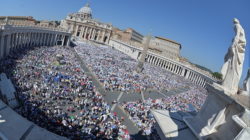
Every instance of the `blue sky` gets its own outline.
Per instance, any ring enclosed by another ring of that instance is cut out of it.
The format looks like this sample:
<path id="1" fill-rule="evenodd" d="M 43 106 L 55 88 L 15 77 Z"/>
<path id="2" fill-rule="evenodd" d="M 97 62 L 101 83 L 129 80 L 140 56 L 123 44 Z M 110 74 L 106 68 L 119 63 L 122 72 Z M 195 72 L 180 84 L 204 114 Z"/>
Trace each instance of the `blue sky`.
<path id="1" fill-rule="evenodd" d="M 130 26 L 145 35 L 151 31 L 152 35 L 165 37 L 176 41 L 182 44 L 182 49 L 181 54 L 193 62 L 207 67 L 214 71 L 220 71 L 225 55 L 234 35 L 232 19 L 235 17 L 239 19 L 246 33 L 247 40 L 250 41 L 250 0 L 89 0 L 93 13 L 93 17 L 107 23 L 111 23 L 115 26 L 124 29 Z M 33 16 L 35 18 L 41 20 L 60 20 L 66 17 L 66 15 L 77 11 L 85 4 L 87 0 L 1 0 L 1 6 L 0 11 L 1 15 Z M 250 57 L 250 45 L 247 43 L 245 61 L 243 72 L 243 79 L 245 77 L 247 70 L 250 66 L 249 55 Z"/>

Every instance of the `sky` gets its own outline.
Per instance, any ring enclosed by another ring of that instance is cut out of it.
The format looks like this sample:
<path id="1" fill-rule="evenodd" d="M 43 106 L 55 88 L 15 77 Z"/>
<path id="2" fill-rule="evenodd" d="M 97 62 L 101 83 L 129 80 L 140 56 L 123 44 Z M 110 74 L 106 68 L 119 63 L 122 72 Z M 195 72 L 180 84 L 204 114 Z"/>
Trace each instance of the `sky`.
<path id="1" fill-rule="evenodd" d="M 3 16 L 32 16 L 38 20 L 62 20 L 70 13 L 77 12 L 88 1 L 92 10 L 94 18 L 106 23 L 112 23 L 113 26 L 124 29 L 131 27 L 144 35 L 150 33 L 155 36 L 160 36 L 174 40 L 182 44 L 181 55 L 192 62 L 206 67 L 214 71 L 220 71 L 221 68 L 224 62 L 224 57 L 232 42 L 234 36 L 233 23 L 232 21 L 235 17 L 239 19 L 241 24 L 245 31 L 247 40 L 248 42 L 250 39 L 250 0 L 0 0 L 1 2 L 0 14 Z M 242 80 L 246 77 L 247 70 L 250 66 L 250 45 L 247 43 Z"/>

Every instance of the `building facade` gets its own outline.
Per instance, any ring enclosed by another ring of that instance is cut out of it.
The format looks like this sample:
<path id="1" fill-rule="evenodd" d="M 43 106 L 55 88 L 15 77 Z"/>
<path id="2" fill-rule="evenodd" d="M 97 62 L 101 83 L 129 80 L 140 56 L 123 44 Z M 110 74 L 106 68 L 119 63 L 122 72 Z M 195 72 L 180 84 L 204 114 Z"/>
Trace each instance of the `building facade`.
<path id="1" fill-rule="evenodd" d="M 0 16 L 0 25 L 6 24 L 7 23 L 5 22 L 9 22 L 7 24 L 11 25 L 19 25 L 28 26 L 32 26 L 36 24 L 36 20 L 31 16 Z"/>
<path id="2" fill-rule="evenodd" d="M 117 39 L 127 43 L 141 44 L 143 41 L 144 36 L 138 32 L 131 28 L 128 28 L 124 30 L 121 30 L 117 28 L 113 28 L 112 31 L 112 37 L 113 39 Z"/>
<path id="3" fill-rule="evenodd" d="M 67 19 L 62 20 L 60 26 L 65 29 L 72 33 L 72 36 L 75 37 L 80 40 L 88 40 L 93 41 L 97 43 L 108 44 L 111 34 L 112 30 L 112 26 L 113 25 L 100 22 L 92 18 L 92 11 L 88 3 L 86 5 L 77 12 L 72 14 L 70 14 L 65 18 Z"/>
<path id="4" fill-rule="evenodd" d="M 156 37 L 158 36 L 151 38 L 150 45 L 150 46 L 149 50 L 162 56 L 169 58 L 173 60 L 179 61 L 180 56 L 181 44 L 172 40 L 161 37 Z"/>
<path id="5" fill-rule="evenodd" d="M 43 21 L 39 21 L 37 24 L 42 27 L 46 27 L 55 28 L 59 25 L 56 21 L 52 21 L 42 20 Z"/>

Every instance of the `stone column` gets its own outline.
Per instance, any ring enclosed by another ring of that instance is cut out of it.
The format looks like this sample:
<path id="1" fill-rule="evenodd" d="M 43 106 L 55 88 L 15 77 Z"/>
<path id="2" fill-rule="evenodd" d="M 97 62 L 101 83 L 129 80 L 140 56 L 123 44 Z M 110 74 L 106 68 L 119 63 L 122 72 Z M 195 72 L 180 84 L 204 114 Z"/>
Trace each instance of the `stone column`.
<path id="1" fill-rule="evenodd" d="M 188 79 L 189 77 L 190 72 L 187 68 L 187 74 L 186 72 L 185 78 Z"/>
<path id="2" fill-rule="evenodd" d="M 155 58 L 154 65 L 157 65 L 158 58 L 156 56 Z"/>
<path id="3" fill-rule="evenodd" d="M 180 75 L 180 68 L 177 64 L 177 74 Z"/>
<path id="4" fill-rule="evenodd" d="M 12 46 L 11 47 L 11 51 L 14 51 L 15 49 L 15 45 L 16 37 L 16 33 L 13 33 L 12 36 L 11 42 Z"/>
<path id="5" fill-rule="evenodd" d="M 105 35 L 105 31 L 103 31 L 102 38 L 101 37 L 101 42 L 105 43 L 104 40 Z"/>
<path id="6" fill-rule="evenodd" d="M 180 66 L 176 65 L 177 69 L 176 67 L 176 72 L 179 76 L 179 67 Z"/>
<path id="7" fill-rule="evenodd" d="M 4 36 L 3 35 L 1 36 L 0 34 L 0 59 L 4 58 L 3 57 L 4 45 Z"/>
<path id="8" fill-rule="evenodd" d="M 199 75 L 197 73 L 196 78 L 196 84 L 198 84 L 199 80 Z"/>
<path id="9" fill-rule="evenodd" d="M 39 41 L 38 39 L 39 42 L 39 46 L 42 46 L 43 34 L 44 33 L 40 33 L 39 36 Z"/>
<path id="10" fill-rule="evenodd" d="M 172 73 L 173 67 L 173 66 L 171 62 L 170 61 L 170 65 L 169 69 Z"/>
<path id="11" fill-rule="evenodd" d="M 169 66 L 169 62 L 167 60 L 166 63 L 165 69 L 168 70 Z"/>
<path id="12" fill-rule="evenodd" d="M 16 50 L 17 49 L 18 41 L 18 33 L 15 33 L 15 42 L 14 49 Z"/>
<path id="13" fill-rule="evenodd" d="M 32 38 L 31 43 L 33 47 L 35 46 L 36 34 L 37 33 L 32 32 Z"/>
<path id="14" fill-rule="evenodd" d="M 175 73 L 178 74 L 178 66 L 179 65 L 175 64 Z"/>
<path id="15" fill-rule="evenodd" d="M 88 27 L 84 26 L 82 30 L 82 39 L 86 38 L 85 37 L 86 28 Z"/>
<path id="16" fill-rule="evenodd" d="M 162 60 L 161 63 L 161 68 L 164 68 L 164 60 Z"/>
<path id="17" fill-rule="evenodd" d="M 38 41 L 39 33 L 35 33 L 34 44 L 36 46 L 38 46 Z"/>
<path id="18" fill-rule="evenodd" d="M 167 63 L 165 59 L 163 67 L 165 70 L 166 68 Z"/>
<path id="19" fill-rule="evenodd" d="M 51 35 L 50 46 L 54 46 L 53 42 L 54 38 L 54 34 L 52 33 Z"/>
<path id="20" fill-rule="evenodd" d="M 181 75 L 181 68 L 182 67 L 178 66 L 178 75 Z"/>
<path id="21" fill-rule="evenodd" d="M 190 74 L 190 80 L 193 81 L 194 77 L 194 73 L 192 71 Z"/>
<path id="22" fill-rule="evenodd" d="M 48 35 L 49 34 L 45 33 L 45 41 L 44 42 L 46 47 L 48 44 Z"/>
<path id="23" fill-rule="evenodd" d="M 102 31 L 98 30 L 98 33 L 96 41 L 98 41 L 99 43 L 100 33 Z"/>
<path id="24" fill-rule="evenodd" d="M 155 56 L 152 56 L 152 59 L 151 64 L 154 64 L 155 60 Z"/>
<path id="25" fill-rule="evenodd" d="M 48 35 L 47 45 L 50 46 L 51 38 L 51 34 L 49 32 L 48 34 L 47 37 Z"/>
<path id="26" fill-rule="evenodd" d="M 195 82 L 197 85 L 198 79 L 199 78 L 197 74 L 195 76 Z"/>
<path id="27" fill-rule="evenodd" d="M 28 36 L 28 47 L 32 46 L 31 45 L 31 33 L 29 31 Z"/>
<path id="28" fill-rule="evenodd" d="M 91 40 L 94 40 L 94 36 L 95 36 L 96 31 L 93 27 L 93 31 L 91 36 Z"/>
<path id="29" fill-rule="evenodd" d="M 64 43 L 65 35 L 62 35 L 62 46 L 65 46 L 63 45 Z"/>
<path id="30" fill-rule="evenodd" d="M 47 34 L 43 33 L 43 41 L 42 42 L 43 46 L 46 46 L 46 35 Z"/>
<path id="31" fill-rule="evenodd" d="M 173 73 L 177 74 L 176 73 L 176 66 L 177 65 L 173 64 Z"/>
<path id="32" fill-rule="evenodd" d="M 201 85 L 201 81 L 202 77 L 200 76 L 199 75 L 198 82 L 198 83 L 196 84 Z"/>
<path id="33" fill-rule="evenodd" d="M 86 36 L 88 31 L 88 27 L 85 27 L 84 38 L 84 40 L 86 40 Z"/>
<path id="34" fill-rule="evenodd" d="M 107 40 L 106 39 L 107 44 L 109 44 L 110 36 L 111 36 L 111 32 L 109 32 Z"/>
<path id="35" fill-rule="evenodd" d="M 202 85 L 202 87 L 205 87 L 206 85 L 206 80 L 204 78 Z"/>
<path id="36" fill-rule="evenodd" d="M 162 64 L 163 60 L 161 58 L 160 61 L 159 65 L 162 69 Z"/>
<path id="37" fill-rule="evenodd" d="M 16 45 L 15 47 L 17 50 L 19 46 L 20 34 L 21 33 L 17 33 L 16 36 Z"/>
<path id="38" fill-rule="evenodd" d="M 21 32 L 19 35 L 19 48 L 22 48 L 22 45 L 23 41 L 22 43 L 23 36 Z"/>
<path id="39" fill-rule="evenodd" d="M 27 42 L 28 36 L 27 38 L 27 33 L 24 33 L 24 47 L 27 47 Z"/>
<path id="40" fill-rule="evenodd" d="M 84 31 L 85 27 L 83 26 L 82 25 L 80 35 L 80 39 L 82 39 L 84 34 Z"/>
<path id="41" fill-rule="evenodd" d="M 174 64 L 174 73 L 177 74 L 177 66 L 178 65 Z"/>
<path id="42" fill-rule="evenodd" d="M 11 35 L 12 34 L 8 35 L 7 39 L 7 43 L 6 48 L 7 46 L 6 52 L 7 50 L 6 55 L 7 56 L 8 56 L 10 52 L 11 44 Z"/>
<path id="43" fill-rule="evenodd" d="M 54 41 L 55 45 L 57 45 L 57 40 L 58 42 L 57 38 L 58 40 L 58 34 L 56 34 L 54 40 L 55 38 L 55 43 Z"/>
<path id="44" fill-rule="evenodd" d="M 45 38 L 44 41 L 44 45 L 47 46 L 48 34 L 46 33 L 44 34 Z"/>
<path id="45" fill-rule="evenodd" d="M 75 31 L 74 35 L 77 36 L 79 25 L 76 25 Z"/>
<path id="46" fill-rule="evenodd" d="M 193 80 L 194 84 L 196 80 L 196 75 L 197 74 L 193 73 Z"/>
<path id="47" fill-rule="evenodd" d="M 201 85 L 202 76 L 199 76 L 198 86 L 199 85 Z"/>
<path id="48" fill-rule="evenodd" d="M 148 60 L 147 58 L 148 62 L 149 64 L 150 62 L 151 56 L 149 54 L 148 56 Z"/>
<path id="49" fill-rule="evenodd" d="M 156 62 L 156 66 L 159 66 L 159 58 L 157 58 Z"/>
<path id="50" fill-rule="evenodd" d="M 150 64 L 153 64 L 154 60 L 154 56 L 151 56 Z"/>
<path id="51" fill-rule="evenodd" d="M 92 26 L 90 29 L 89 38 L 87 39 L 92 40 L 93 30 Z"/>
<path id="52" fill-rule="evenodd" d="M 194 72 L 193 78 L 193 82 L 196 83 L 196 80 L 197 76 Z"/>
<path id="53" fill-rule="evenodd" d="M 153 64 L 153 61 L 154 57 L 152 55 L 150 59 L 150 64 Z"/>
<path id="54" fill-rule="evenodd" d="M 33 46 L 32 45 L 33 33 L 31 31 L 29 34 L 29 47 Z"/>

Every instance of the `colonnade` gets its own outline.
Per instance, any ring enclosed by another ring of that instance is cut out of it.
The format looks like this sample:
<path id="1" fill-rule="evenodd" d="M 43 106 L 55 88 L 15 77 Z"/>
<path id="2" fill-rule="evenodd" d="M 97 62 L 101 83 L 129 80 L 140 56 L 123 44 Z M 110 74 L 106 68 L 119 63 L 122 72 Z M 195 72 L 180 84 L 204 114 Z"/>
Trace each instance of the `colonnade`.
<path id="1" fill-rule="evenodd" d="M 111 30 L 103 29 L 95 27 L 90 26 L 78 25 L 77 24 L 75 31 L 73 31 L 73 35 L 79 37 L 81 38 L 79 39 L 90 40 L 91 40 L 107 44 L 109 41 L 111 34 Z"/>
<path id="2" fill-rule="evenodd" d="M 148 51 L 145 60 L 145 62 L 147 62 L 153 65 L 159 66 L 160 67 L 175 74 L 179 75 L 193 82 L 194 83 L 203 87 L 206 87 L 206 84 L 209 83 L 215 82 L 219 81 L 199 71 L 193 67 L 184 64 L 165 57 L 159 55 L 153 52 Z M 134 59 L 140 60 L 141 54 L 143 50 L 142 48 L 135 47 L 125 43 L 118 40 L 111 39 L 109 45 L 118 50 L 128 55 Z"/>
<path id="3" fill-rule="evenodd" d="M 148 53 L 146 57 L 146 62 L 147 62 L 154 65 L 158 66 L 167 70 L 178 75 L 182 76 L 196 84 L 201 85 L 199 86 L 205 87 L 208 80 L 203 76 L 199 73 L 191 69 L 177 63 L 173 61 L 168 60 L 152 54 Z"/>
<path id="4" fill-rule="evenodd" d="M 10 53 L 11 52 L 24 47 L 39 46 L 47 46 L 60 45 L 64 46 L 69 44 L 70 37 L 71 37 L 70 33 L 58 30 L 38 27 L 19 26 L 3 25 L 5 26 L 0 26 L 0 59 L 1 59 L 9 55 Z"/>

